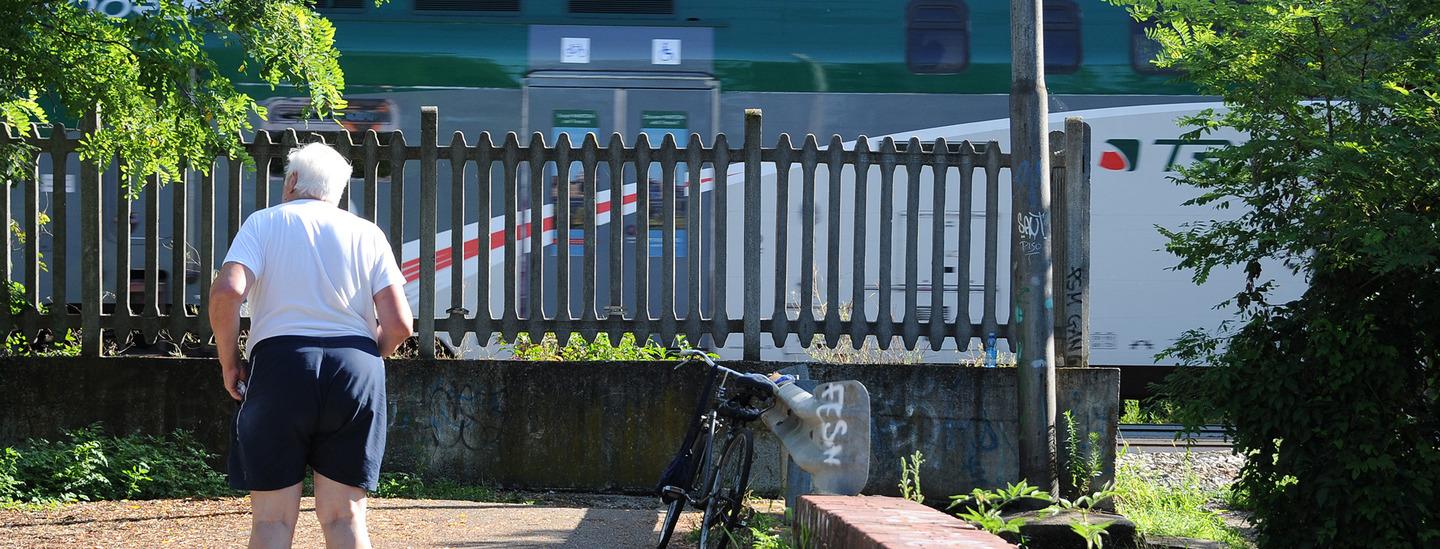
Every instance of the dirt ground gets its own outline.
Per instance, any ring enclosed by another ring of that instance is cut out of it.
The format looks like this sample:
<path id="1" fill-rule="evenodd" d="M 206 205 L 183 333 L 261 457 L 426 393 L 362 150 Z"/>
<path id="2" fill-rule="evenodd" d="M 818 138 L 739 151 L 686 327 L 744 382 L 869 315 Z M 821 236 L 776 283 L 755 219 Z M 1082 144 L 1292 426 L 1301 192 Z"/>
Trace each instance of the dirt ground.
<path id="1" fill-rule="evenodd" d="M 535 547 L 641 547 L 649 545 L 663 515 L 657 498 L 572 494 L 536 494 L 534 504 L 516 504 L 437 500 L 370 499 L 367 525 L 375 547 L 462 547 L 466 548 Z M 0 510 L 0 548 L 92 547 L 245 547 L 250 522 L 248 498 L 224 498 L 211 500 L 112 501 L 76 504 L 43 511 Z M 323 538 L 313 514 L 313 498 L 303 498 L 294 547 L 323 547 Z M 692 512 L 683 517 L 672 547 L 686 547 L 685 532 L 694 528 L 700 517 Z"/>

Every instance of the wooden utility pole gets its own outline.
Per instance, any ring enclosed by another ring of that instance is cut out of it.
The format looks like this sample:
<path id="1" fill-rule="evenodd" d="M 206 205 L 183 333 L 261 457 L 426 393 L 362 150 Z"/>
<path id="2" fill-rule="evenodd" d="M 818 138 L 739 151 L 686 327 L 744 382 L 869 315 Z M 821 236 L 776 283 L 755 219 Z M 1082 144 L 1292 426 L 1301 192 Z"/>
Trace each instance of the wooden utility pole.
<path id="1" fill-rule="evenodd" d="M 1047 95 L 1043 75 L 1042 0 L 1011 0 L 1012 86 L 1010 100 L 1012 215 L 1015 221 L 1011 250 L 1011 317 L 1009 323 L 1009 341 L 1016 354 L 1019 431 L 1019 470 L 1023 479 L 1045 491 L 1055 493 L 1058 489 L 1055 428 L 1056 422 L 1051 239 Z"/>

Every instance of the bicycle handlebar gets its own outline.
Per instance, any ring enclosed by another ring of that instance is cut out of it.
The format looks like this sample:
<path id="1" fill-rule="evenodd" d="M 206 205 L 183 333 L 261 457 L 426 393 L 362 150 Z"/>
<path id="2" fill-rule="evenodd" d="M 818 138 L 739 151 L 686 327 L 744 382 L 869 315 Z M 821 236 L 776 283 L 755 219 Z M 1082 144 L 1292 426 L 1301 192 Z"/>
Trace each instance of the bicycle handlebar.
<path id="1" fill-rule="evenodd" d="M 772 391 L 776 390 L 776 384 L 761 374 L 746 374 L 718 364 L 704 351 L 697 349 L 688 349 L 678 352 L 680 356 L 686 358 L 674 369 L 678 369 L 686 364 L 697 360 L 710 367 L 737 379 L 748 379 L 757 384 L 763 384 Z"/>

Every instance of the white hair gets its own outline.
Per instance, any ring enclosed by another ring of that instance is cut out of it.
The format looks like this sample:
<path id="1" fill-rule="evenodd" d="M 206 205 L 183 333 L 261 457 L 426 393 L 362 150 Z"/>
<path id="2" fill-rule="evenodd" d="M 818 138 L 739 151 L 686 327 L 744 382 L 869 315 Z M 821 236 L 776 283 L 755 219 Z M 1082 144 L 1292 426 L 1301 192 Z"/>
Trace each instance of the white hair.
<path id="1" fill-rule="evenodd" d="M 311 143 L 295 149 L 288 154 L 286 180 L 295 175 L 294 195 L 317 199 L 338 205 L 344 189 L 348 183 L 352 172 L 349 162 L 331 147 L 322 143 Z"/>

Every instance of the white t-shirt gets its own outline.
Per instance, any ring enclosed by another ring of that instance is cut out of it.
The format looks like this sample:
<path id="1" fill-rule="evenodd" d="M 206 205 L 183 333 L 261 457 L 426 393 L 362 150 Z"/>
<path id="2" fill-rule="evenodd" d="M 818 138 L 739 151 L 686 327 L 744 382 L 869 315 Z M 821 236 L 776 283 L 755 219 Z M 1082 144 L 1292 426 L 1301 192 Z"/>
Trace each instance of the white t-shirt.
<path id="1" fill-rule="evenodd" d="M 405 285 L 405 280 L 384 234 L 375 224 L 321 200 L 297 199 L 255 212 L 243 223 L 224 260 L 246 266 L 257 279 L 247 295 L 251 313 L 251 324 L 246 349 L 248 354 L 257 342 L 270 337 L 285 335 L 319 336 L 324 337 L 355 335 L 375 338 L 377 322 L 373 295 L 391 285 Z"/>

